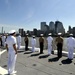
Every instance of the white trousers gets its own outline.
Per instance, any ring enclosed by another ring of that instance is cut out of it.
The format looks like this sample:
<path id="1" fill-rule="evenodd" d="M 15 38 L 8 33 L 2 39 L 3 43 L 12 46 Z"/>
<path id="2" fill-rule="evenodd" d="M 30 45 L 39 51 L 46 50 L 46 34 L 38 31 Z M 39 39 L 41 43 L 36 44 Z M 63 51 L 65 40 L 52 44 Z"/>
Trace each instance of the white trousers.
<path id="1" fill-rule="evenodd" d="M 48 54 L 50 55 L 52 50 L 52 46 L 50 45 L 48 45 Z"/>
<path id="2" fill-rule="evenodd" d="M 13 73 L 14 69 L 15 71 L 15 66 L 17 55 L 15 55 L 15 51 L 10 51 L 12 52 L 8 52 L 8 72 L 9 74 Z"/>
<path id="3" fill-rule="evenodd" d="M 2 41 L 2 44 L 4 48 L 5 46 L 5 41 Z"/>
<path id="4" fill-rule="evenodd" d="M 20 49 L 21 43 L 18 43 L 18 49 Z"/>
<path id="5" fill-rule="evenodd" d="M 74 55 L 73 56 L 74 48 L 72 47 L 68 47 L 68 57 L 69 59 L 73 59 Z"/>
<path id="6" fill-rule="evenodd" d="M 35 45 L 32 45 L 32 52 L 36 51 L 35 50 Z"/>

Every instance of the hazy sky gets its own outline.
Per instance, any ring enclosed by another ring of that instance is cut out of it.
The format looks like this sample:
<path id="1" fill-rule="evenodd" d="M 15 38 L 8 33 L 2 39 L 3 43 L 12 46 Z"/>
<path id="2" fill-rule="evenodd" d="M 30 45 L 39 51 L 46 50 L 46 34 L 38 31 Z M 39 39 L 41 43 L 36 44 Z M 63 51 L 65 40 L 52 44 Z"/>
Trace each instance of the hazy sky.
<path id="1" fill-rule="evenodd" d="M 24 30 L 32 30 L 34 28 L 40 29 L 40 22 L 41 22 L 45 21 L 49 26 L 49 22 L 51 21 L 55 21 L 54 22 L 57 20 L 61 21 L 62 22 L 63 22 L 64 27 L 67 31 L 69 25 L 71 25 L 73 28 L 75 25 L 75 0 L 0 0 L 0 31 L 1 33 L 1 29 L 3 25 L 5 31 L 7 32 L 11 30 L 12 29 L 16 29 L 16 30 L 20 28 L 24 28 Z"/>

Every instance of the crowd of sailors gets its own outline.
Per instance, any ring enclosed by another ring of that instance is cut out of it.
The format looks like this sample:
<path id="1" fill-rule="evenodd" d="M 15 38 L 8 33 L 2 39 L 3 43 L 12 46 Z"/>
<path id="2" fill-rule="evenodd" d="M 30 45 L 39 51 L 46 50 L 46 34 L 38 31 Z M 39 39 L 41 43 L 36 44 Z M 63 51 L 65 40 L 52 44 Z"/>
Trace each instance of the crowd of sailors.
<path id="1" fill-rule="evenodd" d="M 7 49 L 8 55 L 8 74 L 10 74 L 14 73 L 15 68 L 15 64 L 17 56 L 17 52 L 18 54 L 17 50 L 19 50 L 21 46 L 22 41 L 21 40 L 21 35 L 18 33 L 16 36 L 16 31 L 15 30 L 11 30 L 8 35 L 3 35 L 5 34 L 1 35 L 0 36 L 0 47 L 5 47 Z M 68 59 L 73 60 L 74 57 L 73 52 L 74 54 L 75 44 L 75 37 L 74 39 L 73 34 L 69 34 L 69 38 L 68 36 L 67 41 L 68 55 Z M 62 56 L 63 43 L 64 41 L 62 35 L 61 37 L 62 33 L 58 33 L 58 35 L 55 39 L 55 44 L 57 47 L 57 54 L 58 58 L 61 58 Z M 47 45 L 48 55 L 50 55 L 54 53 L 53 46 L 53 41 L 54 41 L 51 33 L 49 33 L 47 39 L 46 38 Z M 43 54 L 44 53 L 43 48 L 44 50 L 44 43 L 45 39 L 44 38 L 44 34 L 40 34 L 39 40 L 37 41 L 39 41 L 40 53 L 38 54 Z M 34 52 L 35 52 L 35 48 L 37 44 L 36 45 L 37 40 L 36 42 L 36 36 L 34 35 L 32 35 L 31 44 L 32 48 L 31 51 Z M 25 46 L 25 52 L 29 50 L 28 45 L 29 47 L 29 41 L 28 34 L 26 34 L 24 38 Z"/>
<path id="2" fill-rule="evenodd" d="M 60 59 L 62 56 L 63 43 L 64 41 L 62 35 L 61 37 L 62 33 L 58 33 L 58 35 L 55 39 L 54 41 L 51 33 L 49 33 L 47 39 L 46 38 L 47 45 L 48 55 L 52 55 L 50 54 L 54 51 L 53 48 L 53 40 L 54 42 L 57 47 L 57 55 Z M 68 57 L 69 59 L 73 59 L 74 55 L 73 57 L 73 53 L 75 48 L 75 37 L 74 39 L 73 34 L 69 34 L 69 37 L 67 39 L 67 43 L 68 53 Z M 45 39 L 44 38 L 44 34 L 40 34 L 39 41 L 38 39 L 39 43 L 40 53 L 41 54 L 45 53 L 43 51 L 44 47 L 44 43 Z M 10 34 L 3 35 L 5 34 L 1 35 L 0 36 L 0 47 L 6 47 L 6 40 L 9 35 Z M 21 34 L 17 33 L 15 36 L 17 43 L 17 49 L 20 49 L 22 41 L 21 42 L 22 38 L 21 40 Z M 32 36 L 31 42 L 32 52 L 35 52 L 36 43 L 37 41 L 36 42 L 36 37 L 37 36 L 33 35 Z M 29 47 L 29 38 L 27 33 L 24 38 L 25 46 L 25 51 L 29 50 L 28 45 Z"/>

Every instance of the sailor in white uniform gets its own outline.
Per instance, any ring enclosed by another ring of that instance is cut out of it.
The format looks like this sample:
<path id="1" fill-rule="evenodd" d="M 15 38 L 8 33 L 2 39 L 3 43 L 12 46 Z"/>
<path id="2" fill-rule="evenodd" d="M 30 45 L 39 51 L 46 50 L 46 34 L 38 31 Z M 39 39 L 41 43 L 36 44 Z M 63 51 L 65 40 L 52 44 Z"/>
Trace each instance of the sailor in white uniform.
<path id="1" fill-rule="evenodd" d="M 9 35 L 6 40 L 6 46 L 8 54 L 8 74 L 12 74 L 17 72 L 15 70 L 15 66 L 17 55 L 17 46 L 16 48 L 17 43 L 15 35 L 16 35 L 15 32 L 15 30 L 11 30 L 9 33 Z"/>
<path id="2" fill-rule="evenodd" d="M 47 39 L 48 51 L 48 55 L 52 55 L 51 54 L 53 47 L 53 38 L 50 36 L 53 34 L 49 33 Z"/>
<path id="3" fill-rule="evenodd" d="M 18 34 L 17 39 L 17 45 L 18 47 L 16 48 L 20 49 L 21 43 L 21 36 L 22 35 Z"/>
<path id="4" fill-rule="evenodd" d="M 75 46 L 75 38 L 73 38 L 73 34 L 70 34 L 70 36 L 67 40 L 68 53 L 68 57 L 69 59 L 73 59 L 74 55 L 73 54 Z"/>
<path id="5" fill-rule="evenodd" d="M 33 34 L 31 41 L 32 48 L 32 52 L 35 52 L 36 40 L 34 35 Z"/>

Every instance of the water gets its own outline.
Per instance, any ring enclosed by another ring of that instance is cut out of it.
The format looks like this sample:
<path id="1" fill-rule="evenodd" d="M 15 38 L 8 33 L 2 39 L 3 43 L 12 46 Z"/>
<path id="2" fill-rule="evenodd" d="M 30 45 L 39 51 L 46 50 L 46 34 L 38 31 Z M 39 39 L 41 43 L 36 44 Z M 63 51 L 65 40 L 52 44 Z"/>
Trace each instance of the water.
<path id="1" fill-rule="evenodd" d="M 68 39 L 64 38 L 63 49 L 64 51 L 68 51 L 67 46 L 67 40 Z M 36 44 L 37 42 L 36 47 L 39 47 L 39 37 L 36 37 Z M 55 42 L 55 38 L 53 38 L 53 48 L 55 51 L 56 47 Z M 47 44 L 46 39 L 45 37 L 44 49 L 47 49 Z M 24 46 L 25 45 L 24 41 L 24 37 L 22 37 L 22 45 Z M 31 38 L 33 37 L 29 37 L 29 46 L 31 46 Z"/>

